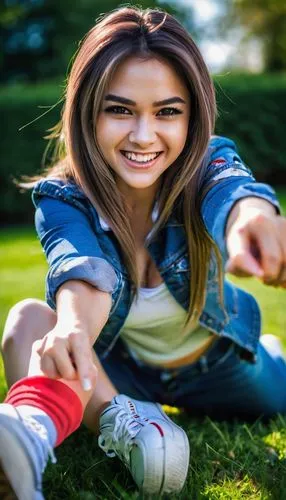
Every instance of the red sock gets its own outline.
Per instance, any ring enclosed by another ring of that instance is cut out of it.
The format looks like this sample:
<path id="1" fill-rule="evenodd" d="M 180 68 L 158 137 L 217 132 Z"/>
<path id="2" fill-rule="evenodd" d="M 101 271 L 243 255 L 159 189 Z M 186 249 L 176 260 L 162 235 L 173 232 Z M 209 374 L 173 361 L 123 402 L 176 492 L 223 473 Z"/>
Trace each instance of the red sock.
<path id="1" fill-rule="evenodd" d="M 43 410 L 52 420 L 57 430 L 57 438 L 56 447 L 67 437 L 78 428 L 82 420 L 83 414 L 83 409 L 81 401 L 75 392 L 65 384 L 59 380 L 55 380 L 42 376 L 26 377 L 18 381 L 11 387 L 4 402 L 14 406 L 29 405 Z"/>

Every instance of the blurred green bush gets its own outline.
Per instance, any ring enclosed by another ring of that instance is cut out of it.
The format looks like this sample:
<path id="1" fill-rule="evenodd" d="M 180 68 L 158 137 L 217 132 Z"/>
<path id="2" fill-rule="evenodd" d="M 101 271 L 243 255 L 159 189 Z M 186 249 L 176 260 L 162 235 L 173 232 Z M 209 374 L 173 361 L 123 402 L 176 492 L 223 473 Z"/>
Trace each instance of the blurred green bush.
<path id="1" fill-rule="evenodd" d="M 216 133 L 228 136 L 234 140 L 243 159 L 253 171 L 257 180 L 269 183 L 276 186 L 286 185 L 286 140 L 285 136 L 286 86 L 286 73 L 263 75 L 251 75 L 247 74 L 216 77 L 215 81 L 217 92 L 218 109 L 220 115 L 217 121 Z"/>
<path id="2" fill-rule="evenodd" d="M 286 92 L 286 73 L 275 75 L 228 75 L 215 77 L 219 112 L 216 130 L 217 134 L 225 135 L 235 140 L 242 158 L 253 170 L 257 179 L 277 186 L 286 185 L 286 149 L 285 126 Z M 0 110 L 1 114 L 0 129 L 1 164 L 0 181 L 0 207 L 2 223 L 32 222 L 33 218 L 33 209 L 30 199 L 30 193 L 20 194 L 18 189 L 13 183 L 13 178 L 39 173 L 41 169 L 41 161 L 46 144 L 43 138 L 47 131 L 60 119 L 61 105 L 53 107 L 56 102 L 60 100 L 63 93 L 63 85 L 56 83 L 44 83 L 39 85 L 4 87 L 0 89 Z M 21 130 L 18 130 L 47 111 L 46 114 Z"/>

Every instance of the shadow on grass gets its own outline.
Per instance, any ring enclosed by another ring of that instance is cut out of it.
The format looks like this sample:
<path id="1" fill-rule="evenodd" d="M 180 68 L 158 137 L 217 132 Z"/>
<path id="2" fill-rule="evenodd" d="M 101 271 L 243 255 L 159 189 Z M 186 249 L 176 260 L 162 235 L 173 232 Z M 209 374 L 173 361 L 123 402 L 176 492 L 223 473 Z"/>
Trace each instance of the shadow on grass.
<path id="1" fill-rule="evenodd" d="M 285 498 L 286 480 L 286 419 L 280 415 L 266 424 L 259 420 L 252 424 L 240 422 L 218 422 L 209 418 L 199 419 L 192 419 L 183 413 L 170 416 L 188 432 L 191 449 L 191 458 L 188 479 L 182 492 L 177 495 L 161 497 L 185 500 L 209 499 L 214 500 L 262 499 L 281 500 Z M 54 465 L 49 465 L 45 475 L 44 485 L 45 499 L 50 500 L 77 500 L 112 499 L 133 500 L 141 498 L 125 466 L 117 459 L 109 459 L 98 449 L 97 438 L 86 429 L 82 427 L 55 451 L 59 462 Z M 155 500 L 159 496 L 147 497 Z"/>

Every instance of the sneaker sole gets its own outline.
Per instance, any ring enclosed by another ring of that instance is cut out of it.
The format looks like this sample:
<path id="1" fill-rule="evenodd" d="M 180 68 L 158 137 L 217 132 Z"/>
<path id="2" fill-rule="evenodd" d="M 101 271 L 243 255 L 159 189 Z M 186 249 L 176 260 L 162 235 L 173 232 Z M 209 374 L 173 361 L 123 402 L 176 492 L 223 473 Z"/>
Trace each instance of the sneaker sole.
<path id="1" fill-rule="evenodd" d="M 190 451 L 189 442 L 185 431 L 171 420 L 163 411 L 160 405 L 158 405 L 162 414 L 176 429 L 176 435 L 174 436 L 174 440 L 168 440 L 164 439 L 165 443 L 164 475 L 160 493 L 171 493 L 180 492 L 183 488 L 188 474 L 190 455 Z"/>
<path id="2" fill-rule="evenodd" d="M 156 461 L 150 460 L 146 457 L 148 450 L 144 450 L 140 447 L 135 448 L 133 452 L 136 457 L 137 466 L 141 462 L 142 472 L 144 469 L 144 478 L 142 484 L 138 485 L 143 493 L 154 494 L 160 495 L 164 493 L 177 493 L 181 491 L 184 486 L 187 476 L 189 465 L 189 458 L 190 452 L 188 439 L 183 429 L 178 426 L 164 413 L 160 405 L 157 405 L 163 420 L 169 422 L 173 429 L 176 429 L 173 439 L 166 439 L 159 430 L 162 440 L 162 446 L 156 449 Z M 145 465 L 152 462 L 152 469 L 148 470 Z"/>
<path id="3" fill-rule="evenodd" d="M 0 427 L 0 498 L 3 500 L 33 500 L 36 498 L 39 500 L 44 500 L 44 497 L 37 495 L 40 493 L 35 491 L 33 474 L 31 469 L 31 465 L 24 450 L 22 448 L 17 438 L 6 427 Z"/>

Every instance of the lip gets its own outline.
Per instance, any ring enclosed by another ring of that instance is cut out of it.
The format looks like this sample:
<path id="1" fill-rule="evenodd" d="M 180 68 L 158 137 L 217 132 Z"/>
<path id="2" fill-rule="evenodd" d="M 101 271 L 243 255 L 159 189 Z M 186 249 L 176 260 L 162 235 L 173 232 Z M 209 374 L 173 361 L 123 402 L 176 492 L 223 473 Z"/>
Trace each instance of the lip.
<path id="1" fill-rule="evenodd" d="M 160 152 L 158 156 L 154 159 L 150 161 L 142 163 L 137 162 L 133 160 L 130 160 L 120 151 L 121 156 L 127 165 L 127 166 L 137 170 L 147 170 L 151 168 L 163 154 L 163 151 Z"/>

